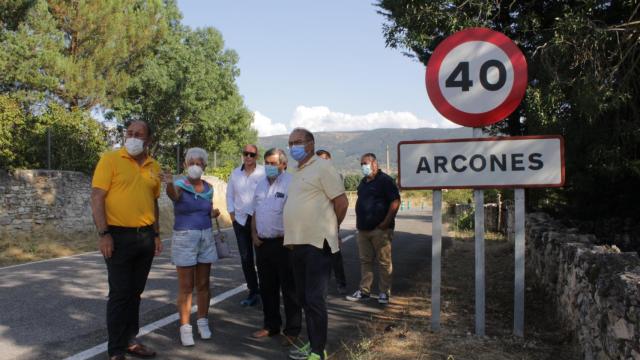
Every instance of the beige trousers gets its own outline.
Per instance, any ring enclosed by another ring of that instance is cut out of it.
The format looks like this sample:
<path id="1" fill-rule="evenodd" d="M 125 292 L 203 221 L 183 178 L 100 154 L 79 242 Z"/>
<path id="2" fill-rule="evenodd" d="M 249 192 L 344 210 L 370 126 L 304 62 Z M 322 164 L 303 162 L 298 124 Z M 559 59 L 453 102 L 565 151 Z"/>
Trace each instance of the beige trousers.
<path id="1" fill-rule="evenodd" d="M 357 239 L 361 266 L 361 273 L 360 290 L 366 293 L 370 293 L 373 277 L 374 257 L 378 265 L 379 278 L 378 287 L 380 292 L 390 294 L 392 270 L 392 258 L 391 245 L 393 233 L 392 229 L 383 230 L 377 229 L 369 231 L 359 231 Z"/>

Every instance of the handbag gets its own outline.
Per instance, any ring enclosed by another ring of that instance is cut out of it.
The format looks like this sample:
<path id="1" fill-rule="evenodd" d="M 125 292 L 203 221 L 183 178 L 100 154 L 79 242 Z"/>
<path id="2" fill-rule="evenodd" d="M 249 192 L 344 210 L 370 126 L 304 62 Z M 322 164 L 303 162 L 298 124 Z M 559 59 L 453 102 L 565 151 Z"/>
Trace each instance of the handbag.
<path id="1" fill-rule="evenodd" d="M 217 230 L 214 235 L 215 244 L 218 258 L 220 259 L 232 257 L 231 251 L 228 242 L 225 241 L 225 235 L 221 232 L 219 224 L 217 217 L 215 220 L 216 224 L 216 228 Z"/>

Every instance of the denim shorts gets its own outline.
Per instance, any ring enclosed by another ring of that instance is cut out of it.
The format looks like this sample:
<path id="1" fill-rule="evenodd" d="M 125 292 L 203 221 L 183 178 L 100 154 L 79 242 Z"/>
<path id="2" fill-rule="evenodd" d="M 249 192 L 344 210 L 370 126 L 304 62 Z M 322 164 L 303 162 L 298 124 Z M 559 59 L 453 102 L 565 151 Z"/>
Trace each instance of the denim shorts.
<path id="1" fill-rule="evenodd" d="M 172 251 L 171 255 L 172 263 L 177 266 L 181 267 L 194 266 L 198 263 L 212 263 L 218 259 L 213 237 L 212 228 L 201 230 L 173 230 L 171 249 Z"/>

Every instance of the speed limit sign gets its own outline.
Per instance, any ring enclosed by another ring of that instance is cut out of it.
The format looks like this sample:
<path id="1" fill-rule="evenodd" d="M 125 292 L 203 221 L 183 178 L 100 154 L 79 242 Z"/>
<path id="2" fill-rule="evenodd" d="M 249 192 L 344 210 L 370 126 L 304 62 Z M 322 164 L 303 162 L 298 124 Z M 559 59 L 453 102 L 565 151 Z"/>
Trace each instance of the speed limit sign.
<path id="1" fill-rule="evenodd" d="M 525 93 L 527 82 L 527 64 L 524 56 L 518 47 L 505 34 L 484 28 L 472 28 L 457 32 L 443 40 L 431 56 L 427 65 L 426 80 L 428 95 L 435 108 L 446 118 L 460 125 L 471 127 L 479 127 L 489 125 L 504 119 L 517 108 Z"/>

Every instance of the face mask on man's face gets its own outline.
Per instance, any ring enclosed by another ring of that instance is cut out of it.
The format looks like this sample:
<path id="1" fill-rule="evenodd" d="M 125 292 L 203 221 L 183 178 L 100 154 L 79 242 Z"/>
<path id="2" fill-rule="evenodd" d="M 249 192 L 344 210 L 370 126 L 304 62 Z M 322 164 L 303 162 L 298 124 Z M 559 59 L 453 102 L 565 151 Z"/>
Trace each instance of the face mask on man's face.
<path id="1" fill-rule="evenodd" d="M 269 164 L 265 165 L 265 172 L 267 177 L 272 178 L 276 178 L 279 174 L 280 173 L 278 167 L 273 165 L 267 165 Z"/>
<path id="2" fill-rule="evenodd" d="M 361 167 L 362 172 L 364 176 L 368 176 L 370 175 L 372 171 L 371 166 L 370 164 L 363 164 Z"/>
<path id="3" fill-rule="evenodd" d="M 307 155 L 304 148 L 306 146 L 302 145 L 292 145 L 290 149 L 290 154 L 294 160 L 299 161 L 303 160 Z"/>
<path id="4" fill-rule="evenodd" d="M 131 137 L 125 140 L 125 144 L 124 145 L 128 153 L 132 156 L 136 156 L 142 153 L 144 149 L 144 141 L 140 139 Z"/>

